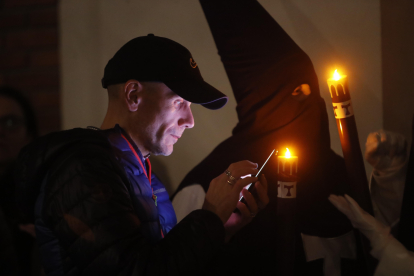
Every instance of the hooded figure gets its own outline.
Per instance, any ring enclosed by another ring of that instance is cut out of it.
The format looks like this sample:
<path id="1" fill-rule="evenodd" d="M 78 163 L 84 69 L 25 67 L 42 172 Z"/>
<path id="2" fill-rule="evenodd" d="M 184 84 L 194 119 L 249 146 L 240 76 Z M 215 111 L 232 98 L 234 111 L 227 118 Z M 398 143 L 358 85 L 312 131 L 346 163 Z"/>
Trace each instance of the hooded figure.
<path id="1" fill-rule="evenodd" d="M 331 205 L 327 199 L 330 193 L 337 194 L 349 193 L 345 165 L 343 160 L 330 149 L 330 138 L 326 105 L 320 94 L 317 75 L 309 58 L 256 0 L 200 0 L 203 9 L 237 101 L 237 113 L 239 122 L 233 130 L 232 136 L 221 143 L 199 164 L 187 174 L 174 196 L 173 204 L 179 220 L 184 214 L 180 214 L 180 209 L 188 209 L 188 202 L 202 202 L 200 198 L 208 188 L 210 180 L 227 169 L 227 164 L 242 160 L 250 160 L 257 163 L 261 166 L 274 148 L 283 154 L 286 147 L 299 157 L 296 217 L 292 220 L 296 225 L 296 272 L 304 271 L 308 276 L 311 271 L 322 274 L 322 259 L 307 264 L 300 234 L 325 238 L 339 237 L 352 231 L 352 227 L 348 220 Z M 269 161 L 263 171 L 268 181 L 270 202 L 268 206 L 256 216 L 250 224 L 235 235 L 228 246 L 222 269 L 234 275 L 267 275 L 278 271 L 278 266 L 283 261 L 284 248 L 280 248 L 277 235 L 278 226 L 277 211 L 277 160 L 273 157 Z M 339 263 L 347 262 L 353 265 L 353 261 L 342 259 Z M 200 207 L 195 203 L 194 209 Z"/>

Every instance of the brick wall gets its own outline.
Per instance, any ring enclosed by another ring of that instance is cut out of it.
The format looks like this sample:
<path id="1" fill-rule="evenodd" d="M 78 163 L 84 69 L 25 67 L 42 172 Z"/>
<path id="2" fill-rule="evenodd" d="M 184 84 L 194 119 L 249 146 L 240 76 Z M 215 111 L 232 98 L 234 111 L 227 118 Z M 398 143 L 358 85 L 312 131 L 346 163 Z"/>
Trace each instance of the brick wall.
<path id="1" fill-rule="evenodd" d="M 0 0 L 0 85 L 8 85 L 21 90 L 26 93 L 33 103 L 38 119 L 40 134 L 44 134 L 60 129 L 59 75 L 58 17 L 57 0 Z"/>

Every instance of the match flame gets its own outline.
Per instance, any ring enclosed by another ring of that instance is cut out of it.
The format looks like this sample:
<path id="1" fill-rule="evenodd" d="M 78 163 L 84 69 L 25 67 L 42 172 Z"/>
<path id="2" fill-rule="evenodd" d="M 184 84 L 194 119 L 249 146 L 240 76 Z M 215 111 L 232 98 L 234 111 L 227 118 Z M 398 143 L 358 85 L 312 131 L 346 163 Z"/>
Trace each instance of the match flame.
<path id="1" fill-rule="evenodd" d="M 285 156 L 286 158 L 290 158 L 291 156 L 290 152 L 288 148 L 286 148 L 287 152 L 286 150 Z"/>
<path id="2" fill-rule="evenodd" d="M 337 69 L 336 69 L 333 75 L 333 79 L 336 81 L 339 81 L 337 80 L 341 79 L 341 77 L 339 73 L 337 71 Z"/>

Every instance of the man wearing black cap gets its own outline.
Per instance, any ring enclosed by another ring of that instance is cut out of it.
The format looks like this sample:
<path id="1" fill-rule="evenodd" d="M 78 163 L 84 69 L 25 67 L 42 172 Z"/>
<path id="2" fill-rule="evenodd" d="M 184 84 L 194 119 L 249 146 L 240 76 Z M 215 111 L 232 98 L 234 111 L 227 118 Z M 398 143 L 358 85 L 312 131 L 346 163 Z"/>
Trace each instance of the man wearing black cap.
<path id="1" fill-rule="evenodd" d="M 27 215 L 36 221 L 37 236 L 46 274 L 51 275 L 172 275 L 202 274 L 227 239 L 252 219 L 258 211 L 258 205 L 265 206 L 268 201 L 266 180 L 252 177 L 240 179 L 241 176 L 257 173 L 257 164 L 247 161 L 232 163 L 227 170 L 212 180 L 202 209 L 194 211 L 176 225 L 176 217 L 164 185 L 151 172 L 151 166 L 148 158 L 150 154 L 169 155 L 185 129 L 193 127 L 194 121 L 190 107 L 191 103 L 200 104 L 210 109 L 219 109 L 227 103 L 227 97 L 204 81 L 196 63 L 187 48 L 169 39 L 149 35 L 131 40 L 123 46 L 107 64 L 102 82 L 103 87 L 108 89 L 109 99 L 108 110 L 101 128 L 77 129 L 49 134 L 24 149 L 19 158 L 19 167 L 16 173 L 16 180 L 21 191 L 20 204 Z M 242 187 L 256 181 L 257 199 Z M 248 207 L 238 201 L 240 191 L 246 199 Z M 239 212 L 232 213 L 237 206 Z"/>

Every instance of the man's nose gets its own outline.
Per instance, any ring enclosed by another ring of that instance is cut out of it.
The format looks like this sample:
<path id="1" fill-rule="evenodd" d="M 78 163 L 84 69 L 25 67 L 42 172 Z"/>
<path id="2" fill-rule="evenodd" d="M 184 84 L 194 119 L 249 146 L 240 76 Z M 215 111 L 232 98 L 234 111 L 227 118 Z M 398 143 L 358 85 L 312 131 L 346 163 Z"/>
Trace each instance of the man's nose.
<path id="1" fill-rule="evenodd" d="M 192 112 L 190 106 L 189 106 L 183 111 L 183 115 L 182 118 L 178 121 L 178 125 L 187 128 L 193 128 L 194 126 L 194 120 Z"/>

